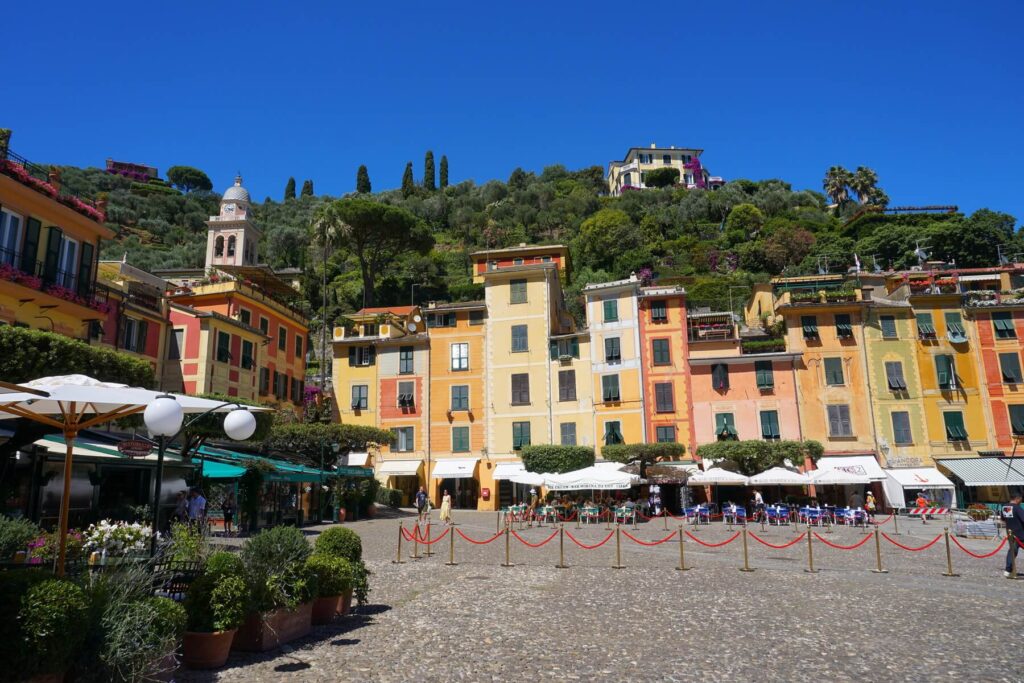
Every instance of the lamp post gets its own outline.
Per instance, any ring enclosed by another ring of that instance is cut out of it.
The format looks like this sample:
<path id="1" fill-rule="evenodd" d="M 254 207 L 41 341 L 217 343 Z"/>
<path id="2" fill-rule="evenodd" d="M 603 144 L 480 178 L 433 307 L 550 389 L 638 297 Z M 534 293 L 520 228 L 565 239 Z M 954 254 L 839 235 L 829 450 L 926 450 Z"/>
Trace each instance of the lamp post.
<path id="1" fill-rule="evenodd" d="M 182 407 L 172 395 L 165 394 L 159 396 L 145 408 L 144 421 L 151 434 L 157 436 L 158 454 L 153 503 L 150 555 L 155 556 L 158 535 L 160 504 L 166 444 L 178 436 L 181 431 L 212 412 L 234 405 L 236 408 L 226 415 L 224 421 L 224 431 L 229 438 L 240 441 L 250 438 L 257 427 L 255 417 L 250 411 L 236 403 L 224 403 L 202 413 L 191 419 L 187 424 L 183 424 L 184 411 Z"/>

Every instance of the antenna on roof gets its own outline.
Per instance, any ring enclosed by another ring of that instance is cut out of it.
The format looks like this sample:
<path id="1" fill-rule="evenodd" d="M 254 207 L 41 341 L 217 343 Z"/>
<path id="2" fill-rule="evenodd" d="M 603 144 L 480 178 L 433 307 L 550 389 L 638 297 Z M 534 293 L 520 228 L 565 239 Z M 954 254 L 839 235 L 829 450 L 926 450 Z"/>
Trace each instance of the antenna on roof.
<path id="1" fill-rule="evenodd" d="M 914 251 L 914 255 L 916 256 L 919 262 L 919 266 L 923 266 L 929 257 L 928 252 L 923 248 L 929 246 L 926 244 L 922 246 L 921 242 L 919 239 L 916 243 L 916 247 Z"/>
<path id="2" fill-rule="evenodd" d="M 872 256 L 873 266 L 873 272 L 877 274 L 882 272 L 882 267 L 879 263 L 877 259 L 877 255 L 873 254 Z"/>

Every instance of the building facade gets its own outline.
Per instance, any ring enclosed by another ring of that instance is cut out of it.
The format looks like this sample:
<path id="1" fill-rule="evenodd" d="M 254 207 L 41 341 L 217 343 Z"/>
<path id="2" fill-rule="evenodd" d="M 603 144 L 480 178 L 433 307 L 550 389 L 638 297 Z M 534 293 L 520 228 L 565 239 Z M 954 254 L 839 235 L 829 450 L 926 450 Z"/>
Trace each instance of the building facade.
<path id="1" fill-rule="evenodd" d="M 644 432 L 647 442 L 676 442 L 684 445 L 690 454 L 694 453 L 693 408 L 689 377 L 686 294 L 681 286 L 652 287 L 641 287 L 638 303 L 638 321 L 640 349 L 642 392 L 646 399 L 644 403 Z"/>
<path id="2" fill-rule="evenodd" d="M 97 297 L 107 303 L 104 318 L 89 325 L 89 339 L 92 343 L 134 356 L 149 363 L 158 382 L 164 375 L 170 326 L 168 301 L 166 297 L 167 281 L 134 267 L 123 261 L 101 261 L 98 266 Z"/>
<path id="3" fill-rule="evenodd" d="M 647 172 L 657 169 L 671 168 L 679 172 L 678 183 L 689 189 L 716 189 L 724 184 L 724 180 L 717 176 L 711 176 L 701 163 L 700 156 L 704 150 L 694 148 L 660 147 L 653 143 L 648 148 L 636 147 L 628 149 L 623 161 L 610 161 L 607 176 L 609 194 L 616 197 L 624 191 L 646 189 L 645 181 Z"/>

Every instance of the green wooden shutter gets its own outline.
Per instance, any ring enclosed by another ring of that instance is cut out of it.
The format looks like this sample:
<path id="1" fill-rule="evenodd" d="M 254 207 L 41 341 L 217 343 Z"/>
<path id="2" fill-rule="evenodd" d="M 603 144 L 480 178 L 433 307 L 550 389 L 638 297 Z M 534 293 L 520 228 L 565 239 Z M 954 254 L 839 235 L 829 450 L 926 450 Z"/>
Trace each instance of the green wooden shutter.
<path id="1" fill-rule="evenodd" d="M 778 421 L 778 415 L 777 411 L 772 410 L 768 411 L 760 411 L 762 438 L 767 439 L 776 439 L 780 437 Z"/>
<path id="2" fill-rule="evenodd" d="M 83 242 L 81 248 L 77 285 L 77 291 L 80 296 L 87 297 L 90 295 L 93 281 L 92 277 L 93 267 L 93 259 L 94 247 L 91 243 Z"/>
<path id="3" fill-rule="evenodd" d="M 41 228 L 41 222 L 33 218 L 27 219 L 20 269 L 24 272 L 31 275 L 36 275 L 40 272 L 37 267 L 37 259 Z"/>
<path id="4" fill-rule="evenodd" d="M 63 234 L 59 227 L 53 226 L 49 228 L 44 262 L 43 279 L 48 284 L 52 284 L 56 282 L 59 265 L 60 251 Z"/>
<path id="5" fill-rule="evenodd" d="M 558 341 L 556 340 L 551 340 L 549 345 L 550 359 L 553 360 L 557 360 L 559 356 Z"/>
<path id="6" fill-rule="evenodd" d="M 146 346 L 148 331 L 148 322 L 144 320 L 140 320 L 138 324 L 136 351 L 139 353 L 146 353 Z"/>

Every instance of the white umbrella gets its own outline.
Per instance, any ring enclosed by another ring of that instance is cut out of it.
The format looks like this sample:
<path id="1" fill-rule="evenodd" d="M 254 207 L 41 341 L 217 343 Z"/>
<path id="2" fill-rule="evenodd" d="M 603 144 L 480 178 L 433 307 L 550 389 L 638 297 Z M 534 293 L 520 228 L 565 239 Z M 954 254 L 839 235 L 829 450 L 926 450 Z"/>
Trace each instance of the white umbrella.
<path id="1" fill-rule="evenodd" d="M 509 481 L 519 484 L 534 486 L 542 486 L 545 481 L 545 475 L 524 471 L 522 472 L 513 474 L 509 477 Z"/>
<path id="2" fill-rule="evenodd" d="M 639 482 L 639 476 L 619 471 L 616 467 L 600 466 L 591 466 L 583 469 L 561 474 L 544 474 L 545 486 L 551 490 L 618 490 L 627 489 Z"/>
<path id="3" fill-rule="evenodd" d="M 869 477 L 851 473 L 845 470 L 829 468 L 815 471 L 810 474 L 810 483 L 814 485 L 861 485 L 870 483 Z"/>
<path id="4" fill-rule="evenodd" d="M 774 467 L 749 478 L 749 484 L 762 486 L 767 485 L 790 486 L 799 486 L 809 484 L 809 478 L 807 475 L 792 471 L 782 467 Z"/>
<path id="5" fill-rule="evenodd" d="M 749 478 L 744 475 L 733 472 L 720 468 L 712 468 L 708 470 L 691 475 L 688 480 L 687 484 L 691 486 L 699 486 L 715 484 L 726 485 L 733 485 L 746 486 Z"/>
<path id="6" fill-rule="evenodd" d="M 0 412 L 38 422 L 61 430 L 66 444 L 66 452 L 59 527 L 60 541 L 56 568 L 58 575 L 63 574 L 65 556 L 74 442 L 79 432 L 97 425 L 147 411 L 147 425 L 161 440 L 156 479 L 156 496 L 160 493 L 164 439 L 180 430 L 182 413 L 230 412 L 241 405 L 194 397 L 172 395 L 115 383 L 103 382 L 84 375 L 69 375 L 41 378 L 22 385 L 3 384 L 0 389 Z M 244 407 L 238 419 L 226 418 L 225 429 L 232 438 L 249 438 L 255 429 L 255 420 L 247 412 L 269 410 L 264 408 Z M 159 504 L 154 506 L 153 532 L 155 537 Z"/>

